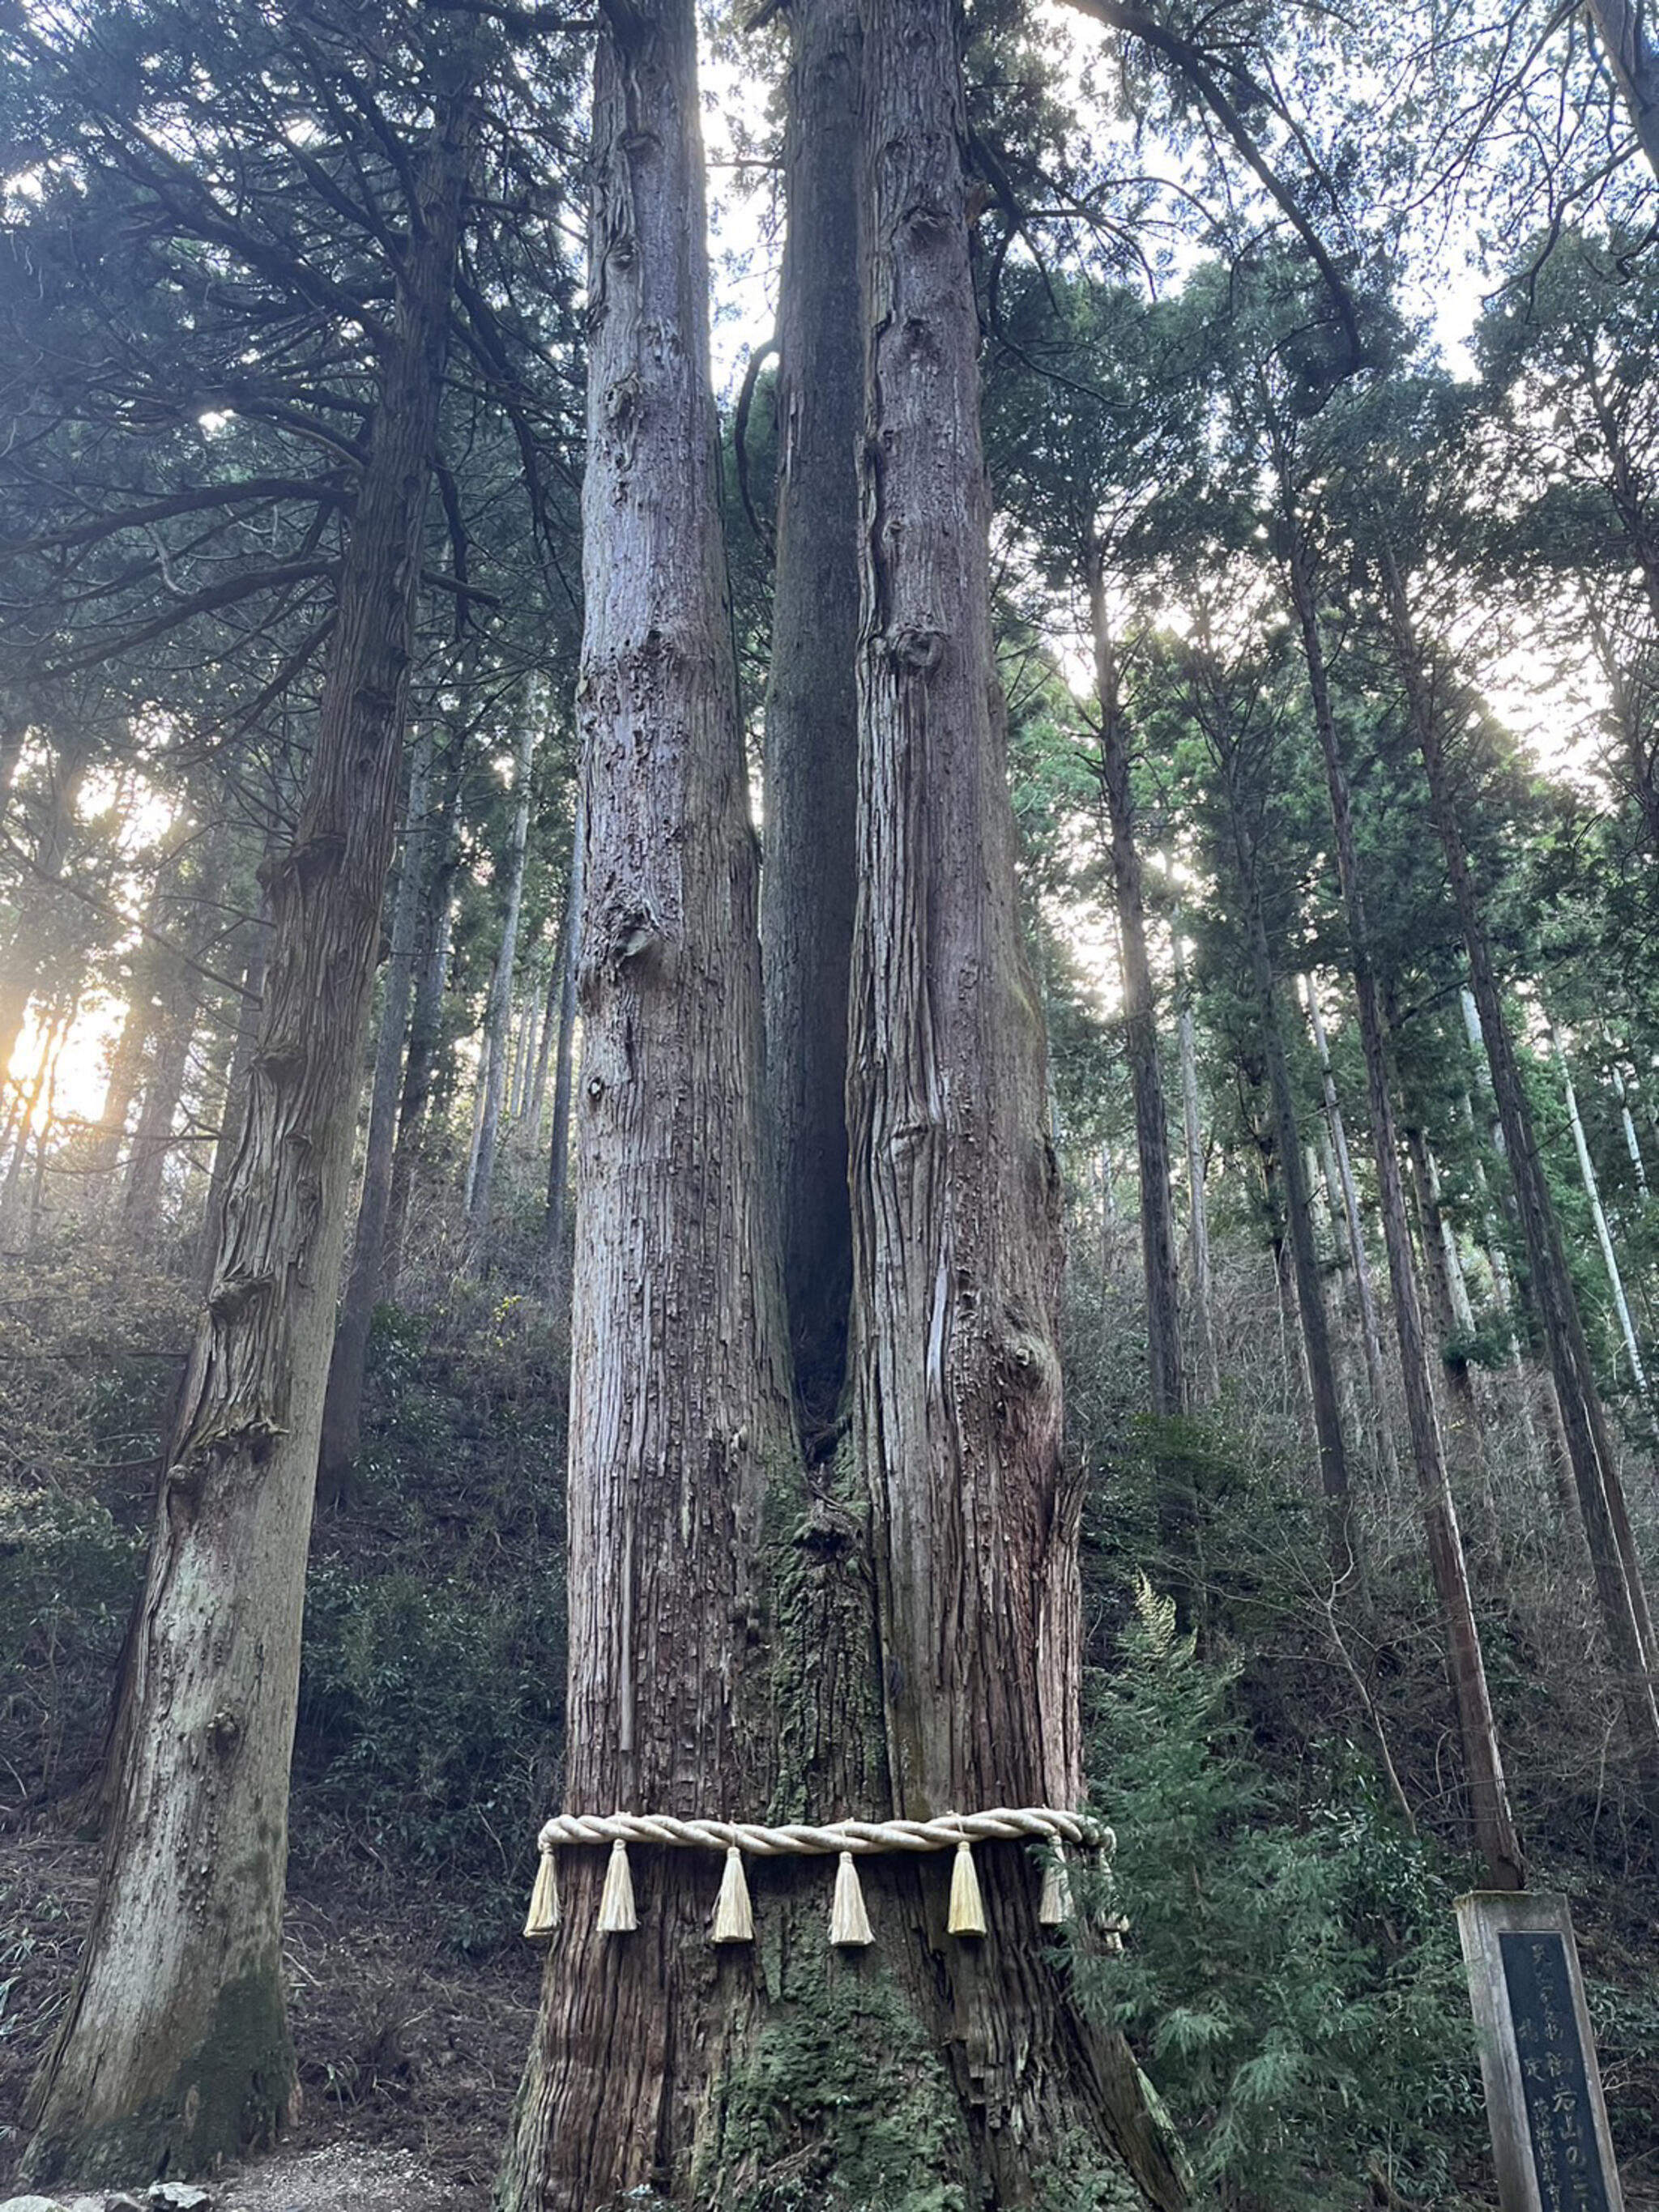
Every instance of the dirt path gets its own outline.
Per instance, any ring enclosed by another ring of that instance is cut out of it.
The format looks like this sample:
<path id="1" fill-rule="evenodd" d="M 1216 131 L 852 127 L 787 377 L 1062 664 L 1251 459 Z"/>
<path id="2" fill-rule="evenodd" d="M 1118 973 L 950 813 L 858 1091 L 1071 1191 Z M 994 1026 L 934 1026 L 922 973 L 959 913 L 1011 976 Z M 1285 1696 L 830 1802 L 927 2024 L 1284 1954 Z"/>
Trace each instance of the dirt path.
<path id="1" fill-rule="evenodd" d="M 534 2017 L 540 1960 L 526 1946 L 478 1963 L 459 1959 L 441 1944 L 444 1916 L 436 1901 L 406 1896 L 379 1915 L 312 1894 L 291 1899 L 284 1933 L 291 2015 L 301 2075 L 302 2105 L 289 2138 L 273 2155 L 232 2173 L 199 2177 L 217 2212 L 434 2212 L 459 2202 L 488 2203 Z M 0 2204 L 22 2189 L 14 2178 L 22 2148 L 21 2099 L 67 1993 L 97 1874 L 98 1847 L 56 1837 L 0 1838 Z M 76 2212 L 102 2212 L 102 2197 L 88 2197 Z M 135 2177 L 131 2194 L 142 2203 L 147 2177 Z"/>

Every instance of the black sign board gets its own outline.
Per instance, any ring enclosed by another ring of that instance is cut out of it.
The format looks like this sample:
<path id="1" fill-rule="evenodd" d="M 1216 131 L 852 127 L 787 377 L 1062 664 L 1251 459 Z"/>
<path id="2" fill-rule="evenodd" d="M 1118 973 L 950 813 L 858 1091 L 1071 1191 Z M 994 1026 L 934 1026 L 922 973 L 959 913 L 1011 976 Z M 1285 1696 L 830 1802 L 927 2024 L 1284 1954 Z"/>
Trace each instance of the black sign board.
<path id="1" fill-rule="evenodd" d="M 1559 1933 L 1503 1931 L 1498 1938 L 1504 1983 L 1520 2063 L 1527 2126 L 1542 2212 L 1612 2212 L 1603 2171 L 1565 1945 Z"/>

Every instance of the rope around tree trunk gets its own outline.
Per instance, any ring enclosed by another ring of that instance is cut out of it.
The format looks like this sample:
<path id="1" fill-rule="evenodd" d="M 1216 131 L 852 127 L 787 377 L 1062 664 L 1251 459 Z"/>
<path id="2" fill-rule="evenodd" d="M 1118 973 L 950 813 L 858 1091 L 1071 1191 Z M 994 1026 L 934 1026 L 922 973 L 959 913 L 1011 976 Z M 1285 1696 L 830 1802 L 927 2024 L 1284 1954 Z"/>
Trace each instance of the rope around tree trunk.
<path id="1" fill-rule="evenodd" d="M 890 1851 L 930 1852 L 980 1841 L 1053 1839 L 1110 1853 L 1116 1842 L 1111 1827 L 1089 1816 L 1045 1807 L 1024 1808 L 999 1808 L 966 1816 L 951 1814 L 927 1820 L 843 1821 L 823 1826 L 793 1824 L 777 1826 L 617 1813 L 609 1816 L 562 1814 L 547 1820 L 538 1834 L 538 1847 L 544 1854 L 566 1844 L 652 1844 L 680 1848 L 734 1849 L 756 1856 L 867 1855 Z"/>

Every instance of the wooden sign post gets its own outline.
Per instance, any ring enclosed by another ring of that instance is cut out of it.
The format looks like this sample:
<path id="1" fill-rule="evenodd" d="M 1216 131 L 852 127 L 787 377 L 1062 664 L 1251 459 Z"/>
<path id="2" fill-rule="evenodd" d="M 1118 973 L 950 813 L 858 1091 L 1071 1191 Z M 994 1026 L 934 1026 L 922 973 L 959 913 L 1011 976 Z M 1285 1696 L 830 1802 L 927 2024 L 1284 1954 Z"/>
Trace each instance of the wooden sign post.
<path id="1" fill-rule="evenodd" d="M 1479 1891 L 1457 1901 L 1460 1934 L 1471 1990 L 1502 2212 L 1625 2212 L 1567 1900 L 1553 1895 Z"/>

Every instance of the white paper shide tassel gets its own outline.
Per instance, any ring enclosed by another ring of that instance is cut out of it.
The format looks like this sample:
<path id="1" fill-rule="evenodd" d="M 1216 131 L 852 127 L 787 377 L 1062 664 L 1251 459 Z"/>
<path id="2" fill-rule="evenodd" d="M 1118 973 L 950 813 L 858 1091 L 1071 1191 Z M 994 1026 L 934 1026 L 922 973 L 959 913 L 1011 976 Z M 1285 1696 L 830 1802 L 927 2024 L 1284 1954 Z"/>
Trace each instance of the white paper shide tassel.
<path id="1" fill-rule="evenodd" d="M 556 1854 L 551 1849 L 542 1850 L 523 1934 L 527 1940 L 544 1940 L 551 1936 L 560 1924 L 561 1911 L 556 1877 Z"/>
<path id="2" fill-rule="evenodd" d="M 840 1853 L 834 1893 L 829 1942 L 840 1948 L 863 1948 L 871 1945 L 874 1939 L 862 1894 L 861 1887 L 852 1852 L 844 1850 Z"/>
<path id="3" fill-rule="evenodd" d="M 630 1868 L 625 1842 L 619 1838 L 614 1843 L 604 1883 L 598 1925 L 599 1933 L 608 1935 L 632 1932 L 638 1927 Z"/>
<path id="4" fill-rule="evenodd" d="M 965 1839 L 959 1843 L 955 1852 L 946 1931 L 953 1936 L 982 1936 L 988 1932 L 981 1895 L 969 1842 Z"/>
<path id="5" fill-rule="evenodd" d="M 1069 1867 L 1062 1843 L 1056 1838 L 1046 1856 L 1038 1916 L 1041 1926 L 1055 1927 L 1067 1923 L 1073 1917 L 1073 1901 Z"/>
<path id="6" fill-rule="evenodd" d="M 734 1845 L 728 1848 L 714 1919 L 712 1940 L 715 1945 L 748 1943 L 754 1940 L 754 1926 L 750 1900 L 743 1867 L 741 1850 Z"/>

